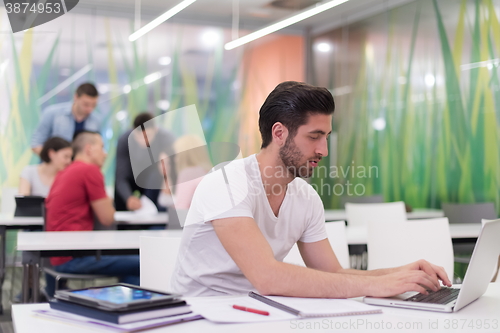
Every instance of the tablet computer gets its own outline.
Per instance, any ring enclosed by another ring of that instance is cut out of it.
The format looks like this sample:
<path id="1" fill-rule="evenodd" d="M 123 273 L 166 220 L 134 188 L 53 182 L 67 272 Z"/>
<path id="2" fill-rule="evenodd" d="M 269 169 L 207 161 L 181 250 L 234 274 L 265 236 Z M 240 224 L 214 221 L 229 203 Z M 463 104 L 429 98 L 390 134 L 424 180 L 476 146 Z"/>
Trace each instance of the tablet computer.
<path id="1" fill-rule="evenodd" d="M 20 217 L 43 217 L 43 207 L 45 198 L 40 196 L 28 196 L 16 195 L 15 198 L 16 204 L 16 208 L 13 216 Z"/>
<path id="2" fill-rule="evenodd" d="M 121 283 L 112 285 L 72 290 L 58 290 L 55 295 L 56 299 L 75 303 L 107 311 L 126 311 L 156 307 L 163 305 L 172 305 L 177 302 L 181 303 L 183 302 L 180 298 L 181 295 L 161 292 L 147 289 L 128 284 Z"/>

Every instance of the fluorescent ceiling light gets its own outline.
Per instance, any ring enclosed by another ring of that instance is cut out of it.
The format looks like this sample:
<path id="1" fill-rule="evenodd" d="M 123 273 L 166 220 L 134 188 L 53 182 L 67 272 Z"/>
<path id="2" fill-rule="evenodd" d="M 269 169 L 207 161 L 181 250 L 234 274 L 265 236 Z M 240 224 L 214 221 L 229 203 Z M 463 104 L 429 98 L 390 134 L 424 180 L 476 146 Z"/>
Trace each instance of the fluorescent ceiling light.
<path id="1" fill-rule="evenodd" d="M 93 66 L 90 64 L 88 64 L 82 68 L 77 72 L 67 79 L 61 83 L 49 92 L 43 96 L 38 99 L 37 103 L 40 105 L 47 101 L 54 96 L 66 88 L 72 83 L 74 82 L 92 69 Z"/>
<path id="2" fill-rule="evenodd" d="M 164 13 L 129 36 L 129 41 L 134 41 L 136 40 L 170 18 L 178 13 L 196 1 L 197 0 L 185 0 L 180 3 Z"/>
<path id="3" fill-rule="evenodd" d="M 230 50 L 262 37 L 269 34 L 277 31 L 313 16 L 327 10 L 346 2 L 350 0 L 335 0 L 316 5 L 299 13 L 288 18 L 273 24 L 242 37 L 225 44 L 225 49 Z"/>

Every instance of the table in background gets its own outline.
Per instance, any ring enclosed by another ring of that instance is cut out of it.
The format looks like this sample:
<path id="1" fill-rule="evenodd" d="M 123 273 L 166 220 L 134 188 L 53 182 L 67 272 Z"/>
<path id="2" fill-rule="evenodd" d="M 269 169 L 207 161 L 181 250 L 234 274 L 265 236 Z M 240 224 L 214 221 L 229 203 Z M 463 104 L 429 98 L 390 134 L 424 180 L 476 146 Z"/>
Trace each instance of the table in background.
<path id="1" fill-rule="evenodd" d="M 415 209 L 411 212 L 407 213 L 407 219 L 414 219 L 435 218 L 444 217 L 444 211 L 437 209 Z M 328 221 L 347 220 L 347 215 L 345 210 L 341 209 L 337 209 L 333 210 L 325 210 L 325 220 Z"/>
<path id="2" fill-rule="evenodd" d="M 43 229 L 43 217 L 23 217 L 13 216 L 13 214 L 0 214 L 0 238 L 1 242 L 0 249 L 0 300 L 2 299 L 2 289 L 5 278 L 6 252 L 6 230 L 20 230 L 22 229 L 34 231 L 39 231 Z M 168 213 L 160 213 L 152 215 L 140 215 L 133 212 L 115 212 L 115 219 L 118 225 L 122 229 L 139 226 L 140 227 L 146 228 L 154 226 L 166 226 L 168 223 Z M 0 314 L 3 313 L 2 303 L 0 302 Z"/>
<path id="3" fill-rule="evenodd" d="M 491 283 L 483 296 L 456 313 L 443 313 L 405 309 L 400 309 L 384 307 L 382 314 L 340 317 L 331 317 L 272 322 L 245 324 L 218 324 L 202 320 L 168 326 L 146 331 L 153 333 L 188 333 L 193 332 L 216 333 L 256 333 L 295 332 L 299 331 L 310 332 L 346 332 L 382 332 L 386 331 L 403 332 L 465 332 L 497 332 L 500 328 L 500 320 L 498 312 L 500 308 L 500 283 Z M 12 317 L 14 328 L 17 333 L 64 333 L 68 332 L 77 333 L 89 332 L 89 328 L 35 317 L 31 315 L 33 310 L 45 310 L 50 308 L 46 302 L 39 304 L 12 305 Z M 488 321 L 491 329 L 483 329 Z M 497 328 L 491 328 L 495 319 Z"/>
<path id="4" fill-rule="evenodd" d="M 161 237 L 181 237 L 182 230 L 155 230 L 125 231 L 107 230 L 105 231 L 69 231 L 47 232 L 36 233 L 32 232 L 19 232 L 17 236 L 17 243 L 18 250 L 23 252 L 22 260 L 23 264 L 23 295 L 25 299 L 29 296 L 28 288 L 33 289 L 33 300 L 36 301 L 39 295 L 39 270 L 41 257 L 64 256 L 115 255 L 120 255 L 139 254 L 140 236 Z"/>

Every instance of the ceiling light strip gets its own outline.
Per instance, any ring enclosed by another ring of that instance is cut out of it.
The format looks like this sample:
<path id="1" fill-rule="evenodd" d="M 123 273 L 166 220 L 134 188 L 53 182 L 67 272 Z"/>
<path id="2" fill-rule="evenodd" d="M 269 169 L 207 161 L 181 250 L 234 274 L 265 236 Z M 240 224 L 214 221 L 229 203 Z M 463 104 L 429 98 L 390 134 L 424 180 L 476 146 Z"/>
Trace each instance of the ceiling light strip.
<path id="1" fill-rule="evenodd" d="M 185 0 L 180 3 L 164 13 L 129 36 L 129 41 L 134 41 L 141 37 L 152 30 L 158 26 L 190 5 L 197 0 Z"/>
<path id="2" fill-rule="evenodd" d="M 322 4 L 318 4 L 315 6 L 290 17 L 261 29 L 251 33 L 245 36 L 227 43 L 224 46 L 226 50 L 230 50 L 255 40 L 269 34 L 277 31 L 313 16 L 327 10 L 346 2 L 350 0 L 334 0 Z"/>

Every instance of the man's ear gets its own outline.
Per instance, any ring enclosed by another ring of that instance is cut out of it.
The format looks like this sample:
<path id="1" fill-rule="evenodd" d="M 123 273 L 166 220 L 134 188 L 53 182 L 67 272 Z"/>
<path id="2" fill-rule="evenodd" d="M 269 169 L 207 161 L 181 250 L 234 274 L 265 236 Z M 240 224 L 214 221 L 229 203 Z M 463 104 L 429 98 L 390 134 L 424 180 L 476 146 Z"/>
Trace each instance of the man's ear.
<path id="1" fill-rule="evenodd" d="M 289 133 L 288 130 L 285 125 L 284 125 L 280 122 L 276 122 L 272 127 L 272 135 L 273 141 L 279 146 L 277 147 L 282 147 L 285 143 L 287 139 Z"/>

